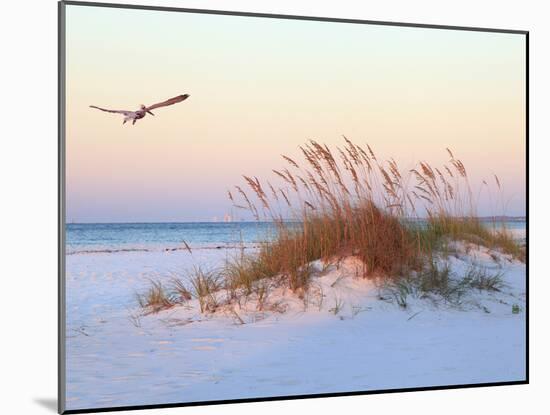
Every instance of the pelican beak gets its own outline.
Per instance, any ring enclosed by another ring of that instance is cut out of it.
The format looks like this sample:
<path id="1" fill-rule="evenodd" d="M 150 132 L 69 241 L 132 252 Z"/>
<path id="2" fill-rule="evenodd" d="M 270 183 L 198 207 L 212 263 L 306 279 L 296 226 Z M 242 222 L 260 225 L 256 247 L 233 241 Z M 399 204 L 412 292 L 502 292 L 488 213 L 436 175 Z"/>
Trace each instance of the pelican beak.
<path id="1" fill-rule="evenodd" d="M 151 111 L 147 111 L 148 114 L 149 112 L 149 114 L 154 116 L 154 115 Z"/>

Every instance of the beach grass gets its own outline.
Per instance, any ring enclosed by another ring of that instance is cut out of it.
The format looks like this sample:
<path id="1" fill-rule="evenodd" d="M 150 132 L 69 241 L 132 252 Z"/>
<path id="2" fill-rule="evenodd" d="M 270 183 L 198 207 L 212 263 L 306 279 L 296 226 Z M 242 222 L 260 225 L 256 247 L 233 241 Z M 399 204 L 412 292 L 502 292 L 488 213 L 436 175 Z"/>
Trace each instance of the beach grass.
<path id="1" fill-rule="evenodd" d="M 142 309 L 147 310 L 148 313 L 155 313 L 172 307 L 178 302 L 173 299 L 169 291 L 164 287 L 160 281 L 151 279 L 149 289 L 143 294 L 136 294 L 138 304 Z"/>
<path id="2" fill-rule="evenodd" d="M 332 149 L 313 140 L 300 147 L 303 160 L 297 161 L 283 154 L 285 166 L 274 171 L 271 179 L 263 181 L 254 176 L 243 176 L 244 184 L 235 186 L 227 195 L 235 208 L 245 210 L 257 220 L 269 221 L 275 225 L 277 235 L 261 244 L 257 252 L 246 255 L 243 250 L 241 254 L 227 261 L 223 268 L 210 274 L 196 269 L 190 279 L 195 297 L 199 299 L 202 312 L 215 309 L 215 290 L 225 289 L 231 299 L 258 293 L 267 286 L 261 281 L 272 280 L 289 288 L 302 299 L 310 286 L 312 274 L 311 262 L 319 259 L 327 263 L 349 256 L 359 257 L 363 264 L 363 277 L 381 279 L 396 284 L 398 304 L 405 306 L 408 292 L 411 288 L 427 293 L 437 293 L 450 300 L 461 290 L 467 288 L 492 289 L 499 280 L 470 274 L 471 284 L 456 285 L 450 278 L 451 270 L 435 264 L 434 257 L 445 251 L 451 241 L 461 241 L 490 248 L 524 261 L 525 250 L 496 218 L 492 227 L 488 227 L 478 218 L 475 200 L 464 164 L 448 149 L 449 162 L 439 168 L 421 160 L 414 169 L 401 170 L 393 158 L 382 162 L 370 147 L 362 148 L 344 137 L 343 147 Z M 161 307 L 169 303 L 160 294 L 160 282 L 151 287 L 146 305 L 159 303 Z M 494 176 L 499 188 L 501 182 Z M 416 280 L 410 284 L 412 274 Z"/>
<path id="3" fill-rule="evenodd" d="M 466 217 L 452 217 L 442 214 L 428 218 L 426 229 L 422 233 L 425 243 L 438 246 L 443 239 L 459 240 L 498 250 L 515 258 L 523 262 L 525 261 L 525 250 L 504 225 L 495 220 L 490 226 L 481 222 L 479 218 L 474 216 Z"/>
<path id="4" fill-rule="evenodd" d="M 453 270 L 448 262 L 439 262 L 432 259 L 423 270 L 399 279 L 382 281 L 381 285 L 382 297 L 389 296 L 402 308 L 408 308 L 410 298 L 417 298 L 421 299 L 428 298 L 437 304 L 442 302 L 454 306 L 461 306 L 465 295 L 473 290 L 482 291 L 500 291 L 504 286 L 504 274 L 500 271 L 492 271 L 477 264 L 471 264 L 461 275 Z"/>
<path id="5" fill-rule="evenodd" d="M 215 311 L 218 305 L 217 294 L 222 287 L 223 286 L 218 273 L 214 271 L 206 271 L 199 267 L 195 267 L 187 279 L 191 282 L 193 296 L 198 300 L 201 312 L 211 312 Z M 182 282 L 180 281 L 177 286 L 184 286 Z"/>

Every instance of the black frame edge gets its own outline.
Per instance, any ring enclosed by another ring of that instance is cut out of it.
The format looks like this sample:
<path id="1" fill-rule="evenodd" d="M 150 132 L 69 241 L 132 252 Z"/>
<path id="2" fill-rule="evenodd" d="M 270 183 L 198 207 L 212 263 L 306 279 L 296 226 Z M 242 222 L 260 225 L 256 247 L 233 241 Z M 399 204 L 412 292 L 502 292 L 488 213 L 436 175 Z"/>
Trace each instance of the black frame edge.
<path id="1" fill-rule="evenodd" d="M 249 12 L 233 11 L 227 11 L 211 9 L 201 9 L 185 8 L 162 6 L 137 5 L 122 3 L 112 3 L 90 2 L 66 0 L 62 2 L 68 5 L 128 9 L 158 11 L 173 12 L 194 13 L 248 17 L 258 17 L 280 19 L 333 22 L 338 23 L 366 24 L 388 26 L 398 26 L 431 29 L 457 30 L 468 31 L 477 31 L 514 34 L 527 34 L 528 30 L 521 30 L 494 28 L 458 26 L 399 22 L 363 20 L 359 19 L 343 18 L 332 18 L 320 16 L 308 16 Z"/>
<path id="2" fill-rule="evenodd" d="M 66 355 L 65 344 L 66 332 L 65 309 L 65 193 L 65 76 L 65 2 L 61 1 L 58 5 L 58 111 L 58 229 L 58 340 L 58 384 L 57 409 L 60 414 L 65 412 L 66 382 Z"/>
<path id="3" fill-rule="evenodd" d="M 524 385 L 529 384 L 527 380 L 518 381 L 500 382 L 473 384 L 462 384 L 442 386 L 417 387 L 411 388 L 387 389 L 367 391 L 356 391 L 318 394 L 298 395 L 276 396 L 264 398 L 247 398 L 227 400 L 221 400 L 201 401 L 182 403 L 173 403 L 129 406 L 107 407 L 88 409 L 81 409 L 67 410 L 62 414 L 75 414 L 105 412 L 114 412 L 132 410 L 162 409 L 202 406 L 209 406 L 225 404 L 236 404 L 260 402 L 266 402 L 296 400 L 325 398 L 338 397 L 361 396 L 383 394 L 401 393 L 467 389 L 484 387 L 507 386 Z"/>

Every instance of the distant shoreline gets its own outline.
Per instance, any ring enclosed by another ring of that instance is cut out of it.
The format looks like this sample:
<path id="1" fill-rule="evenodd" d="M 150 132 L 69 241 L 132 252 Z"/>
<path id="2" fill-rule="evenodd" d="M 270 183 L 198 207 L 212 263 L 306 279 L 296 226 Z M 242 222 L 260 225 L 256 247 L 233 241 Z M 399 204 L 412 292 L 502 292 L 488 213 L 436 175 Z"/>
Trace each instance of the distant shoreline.
<path id="1" fill-rule="evenodd" d="M 221 225 L 242 224 L 266 224 L 275 223 L 272 221 L 241 220 L 243 221 L 231 221 L 227 222 L 219 221 L 157 221 L 145 222 L 141 221 L 137 222 L 66 222 L 65 225 L 152 225 L 159 224 L 157 225 L 182 224 L 217 224 Z M 484 221 L 491 221 L 522 222 L 527 222 L 527 216 L 478 216 L 477 219 Z M 424 221 L 428 218 L 407 218 L 411 221 Z M 284 221 L 287 223 L 301 223 L 298 221 L 289 219 Z"/>

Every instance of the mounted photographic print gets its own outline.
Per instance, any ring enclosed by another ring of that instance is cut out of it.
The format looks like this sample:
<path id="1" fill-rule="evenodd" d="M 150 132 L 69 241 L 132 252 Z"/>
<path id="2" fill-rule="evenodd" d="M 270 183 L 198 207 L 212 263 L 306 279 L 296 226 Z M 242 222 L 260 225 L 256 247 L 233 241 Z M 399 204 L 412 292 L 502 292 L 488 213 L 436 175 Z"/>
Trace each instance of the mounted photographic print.
<path id="1" fill-rule="evenodd" d="M 527 88 L 528 32 L 518 31 L 76 2 L 60 2 L 60 280 L 59 411 L 68 413 L 403 391 L 527 383 L 528 244 L 527 239 Z"/>

